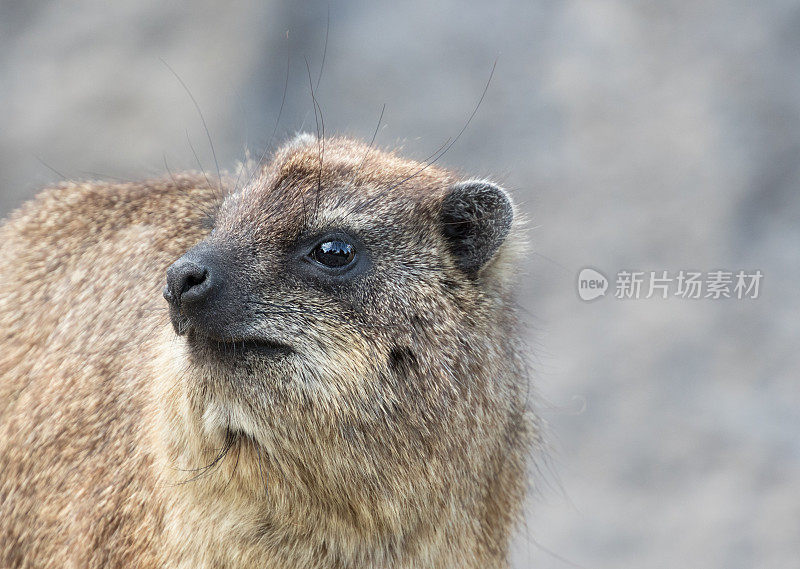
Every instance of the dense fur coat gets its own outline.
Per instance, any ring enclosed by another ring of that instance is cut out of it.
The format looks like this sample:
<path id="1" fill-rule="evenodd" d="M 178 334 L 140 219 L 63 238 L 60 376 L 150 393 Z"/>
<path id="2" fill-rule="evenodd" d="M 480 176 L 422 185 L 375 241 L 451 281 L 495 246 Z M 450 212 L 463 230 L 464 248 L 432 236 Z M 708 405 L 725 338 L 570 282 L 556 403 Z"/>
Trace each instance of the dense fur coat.
<path id="1" fill-rule="evenodd" d="M 511 295 L 518 222 L 504 192 L 486 181 L 459 183 L 455 175 L 344 139 L 318 141 L 306 135 L 289 144 L 253 176 L 219 181 L 189 174 L 138 184 L 66 183 L 45 191 L 13 214 L 0 231 L 0 567 L 504 568 L 509 540 L 523 500 L 527 455 L 538 430 L 526 404 L 528 388 Z M 162 296 L 167 268 L 183 255 L 212 257 L 223 277 L 207 310 L 188 316 L 174 300 L 171 312 Z M 358 265 L 344 276 L 319 270 L 303 253 L 325 234 L 346 235 L 358 252 Z M 268 355 L 249 349 L 243 337 L 267 338 L 285 348 Z M 193 326 L 217 340 L 199 345 Z"/>

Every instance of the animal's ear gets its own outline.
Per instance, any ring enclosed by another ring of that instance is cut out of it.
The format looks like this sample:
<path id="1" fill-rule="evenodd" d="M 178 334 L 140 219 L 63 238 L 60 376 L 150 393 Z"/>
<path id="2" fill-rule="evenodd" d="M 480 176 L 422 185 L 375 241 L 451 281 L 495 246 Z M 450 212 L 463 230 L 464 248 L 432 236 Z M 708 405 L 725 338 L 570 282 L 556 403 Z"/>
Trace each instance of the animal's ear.
<path id="1" fill-rule="evenodd" d="M 504 190 L 491 182 L 481 181 L 465 181 L 453 185 L 443 201 L 440 218 L 442 232 L 459 267 L 470 275 L 475 275 L 495 254 L 508 235 L 513 221 L 513 207 L 509 198 Z"/>

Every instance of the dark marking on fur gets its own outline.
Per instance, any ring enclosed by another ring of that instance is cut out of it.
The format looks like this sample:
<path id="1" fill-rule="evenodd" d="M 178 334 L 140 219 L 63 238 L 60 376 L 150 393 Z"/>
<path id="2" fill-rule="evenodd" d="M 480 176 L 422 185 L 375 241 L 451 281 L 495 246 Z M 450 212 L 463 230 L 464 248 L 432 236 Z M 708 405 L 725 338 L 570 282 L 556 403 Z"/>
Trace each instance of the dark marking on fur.
<path id="1" fill-rule="evenodd" d="M 397 346 L 392 349 L 389 355 L 389 366 L 396 374 L 407 374 L 418 366 L 418 362 L 417 358 L 410 347 L 401 347 Z"/>

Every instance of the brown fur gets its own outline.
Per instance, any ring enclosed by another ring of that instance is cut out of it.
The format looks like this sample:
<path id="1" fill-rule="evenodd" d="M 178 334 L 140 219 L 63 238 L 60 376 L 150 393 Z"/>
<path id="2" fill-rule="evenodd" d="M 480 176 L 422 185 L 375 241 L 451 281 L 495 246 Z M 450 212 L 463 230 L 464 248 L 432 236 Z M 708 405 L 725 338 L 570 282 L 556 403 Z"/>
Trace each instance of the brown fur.
<path id="1" fill-rule="evenodd" d="M 509 539 L 524 495 L 526 455 L 537 430 L 526 405 L 527 381 L 510 291 L 516 232 L 475 278 L 466 278 L 449 256 L 437 225 L 440 203 L 456 178 L 449 172 L 415 163 L 343 138 L 318 142 L 302 138 L 287 146 L 248 185 L 223 200 L 204 178 L 192 175 L 137 184 L 66 184 L 47 190 L 9 217 L 0 233 L 0 567 L 217 567 L 316 568 L 505 567 Z M 166 267 L 203 238 L 229 252 L 241 268 L 241 279 L 258 285 L 269 303 L 254 324 L 296 344 L 297 356 L 278 364 L 244 358 L 235 365 L 199 358 L 172 329 L 161 292 Z M 339 297 L 302 285 L 283 273 L 274 253 L 312 229 L 343 226 L 372 237 L 374 269 Z M 213 235 L 204 222 L 204 209 L 217 211 Z"/>

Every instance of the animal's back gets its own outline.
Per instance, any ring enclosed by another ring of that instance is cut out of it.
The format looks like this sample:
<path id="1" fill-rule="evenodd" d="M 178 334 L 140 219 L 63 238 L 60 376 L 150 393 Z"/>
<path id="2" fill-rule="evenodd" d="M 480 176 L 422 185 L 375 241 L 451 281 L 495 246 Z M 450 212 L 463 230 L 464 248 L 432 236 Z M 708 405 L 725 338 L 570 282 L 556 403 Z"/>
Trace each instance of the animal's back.
<path id="1" fill-rule="evenodd" d="M 0 228 L 0 518 L 0 567 L 147 567 L 160 565 L 151 552 L 156 551 L 162 514 L 151 497 L 159 488 L 151 473 L 152 458 L 146 443 L 147 425 L 152 413 L 148 399 L 150 379 L 136 372 L 157 327 L 165 318 L 160 289 L 166 267 L 208 232 L 204 217 L 217 201 L 218 190 L 210 187 L 204 178 L 185 176 L 140 184 L 65 184 L 45 191 L 13 214 Z"/>

